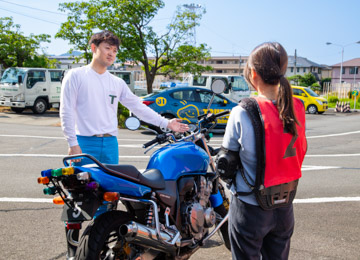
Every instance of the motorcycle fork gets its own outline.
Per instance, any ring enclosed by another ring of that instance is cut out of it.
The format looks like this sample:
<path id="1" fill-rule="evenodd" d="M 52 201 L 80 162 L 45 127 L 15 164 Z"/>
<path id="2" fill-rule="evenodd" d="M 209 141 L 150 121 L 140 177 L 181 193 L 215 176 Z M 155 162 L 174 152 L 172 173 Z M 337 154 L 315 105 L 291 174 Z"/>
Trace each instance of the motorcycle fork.
<path id="1" fill-rule="evenodd" d="M 212 171 L 215 172 L 215 164 L 210 152 L 208 146 L 206 142 L 205 136 L 203 134 L 201 138 L 201 139 L 205 148 L 206 151 L 209 157 L 210 161 L 210 166 Z"/>

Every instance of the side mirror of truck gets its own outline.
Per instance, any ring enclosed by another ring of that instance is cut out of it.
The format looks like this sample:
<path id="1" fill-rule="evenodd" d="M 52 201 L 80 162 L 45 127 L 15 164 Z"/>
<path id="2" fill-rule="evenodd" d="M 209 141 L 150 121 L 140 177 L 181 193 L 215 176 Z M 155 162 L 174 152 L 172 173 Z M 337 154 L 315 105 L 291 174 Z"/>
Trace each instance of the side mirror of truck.
<path id="1" fill-rule="evenodd" d="M 21 84 L 23 80 L 21 75 L 18 75 L 18 84 Z"/>

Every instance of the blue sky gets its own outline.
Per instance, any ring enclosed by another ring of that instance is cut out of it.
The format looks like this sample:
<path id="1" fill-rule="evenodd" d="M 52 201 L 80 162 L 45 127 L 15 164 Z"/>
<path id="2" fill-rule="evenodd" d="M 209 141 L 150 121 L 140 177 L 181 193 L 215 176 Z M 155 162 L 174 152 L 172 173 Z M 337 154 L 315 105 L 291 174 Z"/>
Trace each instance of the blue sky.
<path id="1" fill-rule="evenodd" d="M 206 13 L 196 29 L 196 43 L 205 43 L 210 47 L 213 56 L 234 55 L 240 55 L 247 56 L 255 46 L 266 41 L 278 41 L 284 46 L 289 55 L 293 55 L 296 48 L 298 56 L 305 57 L 317 63 L 331 65 L 341 62 L 341 47 L 336 45 L 326 45 L 326 41 L 344 46 L 344 61 L 355 58 L 360 58 L 360 44 L 352 44 L 360 40 L 360 22 L 359 18 L 360 0 L 301 0 L 296 1 L 290 0 L 254 0 L 250 1 L 236 0 L 211 0 L 187 1 L 165 0 L 165 8 L 161 10 L 152 24 L 157 32 L 161 32 L 170 21 L 177 5 L 194 3 L 199 4 L 206 8 Z M 67 1 L 51 0 L 0 0 L 0 17 L 12 16 L 15 23 L 20 24 L 24 35 L 46 33 L 53 37 L 59 29 L 61 23 L 66 20 L 66 16 L 59 14 L 58 4 Z M 52 43 L 44 45 L 47 53 L 59 55 L 66 52 L 71 48 L 66 41 L 52 38 Z M 29 6 L 35 8 L 48 10 L 56 13 L 43 12 L 38 10 L 26 8 L 18 5 Z"/>

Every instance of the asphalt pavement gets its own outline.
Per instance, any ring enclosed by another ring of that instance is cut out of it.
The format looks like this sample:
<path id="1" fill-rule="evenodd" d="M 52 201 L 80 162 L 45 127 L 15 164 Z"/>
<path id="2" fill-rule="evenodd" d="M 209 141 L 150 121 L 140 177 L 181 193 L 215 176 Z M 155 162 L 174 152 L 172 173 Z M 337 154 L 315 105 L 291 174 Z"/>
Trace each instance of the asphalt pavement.
<path id="1" fill-rule="evenodd" d="M 360 259 L 358 248 L 360 244 L 360 193 L 359 189 L 360 177 L 360 112 L 346 114 L 329 111 L 322 115 L 307 115 L 307 134 L 309 147 L 303 166 L 303 176 L 300 182 L 294 205 L 296 224 L 291 246 L 290 259 Z M 12 112 L 0 113 L 0 142 L 1 146 L 0 157 L 0 214 L 1 226 L 0 259 L 65 259 L 66 250 L 63 223 L 59 220 L 63 208 L 48 202 L 53 197 L 43 195 L 42 186 L 36 183 L 42 169 L 62 167 L 62 158 L 67 152 L 67 145 L 62 135 L 57 112 L 48 112 L 43 115 L 34 115 L 28 111 L 19 115 Z M 121 164 L 132 164 L 139 169 L 145 169 L 151 153 L 144 154 L 141 145 L 155 137 L 148 131 L 131 131 L 119 129 L 119 159 Z M 222 244 L 220 239 L 216 234 L 204 248 L 197 251 L 190 259 L 231 259 L 231 255 Z M 222 134 L 215 134 L 210 143 L 214 147 L 221 146 Z"/>

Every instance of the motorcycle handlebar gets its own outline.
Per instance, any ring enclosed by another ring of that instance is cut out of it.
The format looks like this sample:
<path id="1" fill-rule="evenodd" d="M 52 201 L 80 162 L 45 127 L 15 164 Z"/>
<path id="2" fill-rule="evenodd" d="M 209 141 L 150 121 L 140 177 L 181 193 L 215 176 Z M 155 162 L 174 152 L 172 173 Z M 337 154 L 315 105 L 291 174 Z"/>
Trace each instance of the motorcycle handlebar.
<path id="1" fill-rule="evenodd" d="M 143 145 L 143 148 L 146 148 L 158 142 L 157 138 L 155 139 L 154 139 L 148 142 Z"/>

